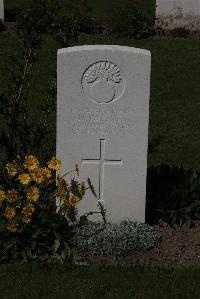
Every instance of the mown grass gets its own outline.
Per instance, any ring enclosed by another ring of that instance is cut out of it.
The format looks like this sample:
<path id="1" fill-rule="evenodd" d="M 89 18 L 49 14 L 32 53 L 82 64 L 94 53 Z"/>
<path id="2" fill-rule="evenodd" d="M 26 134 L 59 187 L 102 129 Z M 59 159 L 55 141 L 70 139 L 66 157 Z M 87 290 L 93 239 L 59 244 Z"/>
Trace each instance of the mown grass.
<path id="1" fill-rule="evenodd" d="M 92 8 L 93 14 L 93 15 L 99 22 L 108 23 L 110 22 L 110 17 L 112 16 L 112 12 L 115 11 L 120 11 L 121 8 L 128 7 L 137 7 L 139 8 L 148 15 L 152 17 L 156 16 L 155 15 L 155 0 L 123 0 L 125 1 L 119 0 L 108 0 L 110 1 L 104 0 L 89 0 L 88 2 L 90 7 Z"/>
<path id="2" fill-rule="evenodd" d="M 157 299 L 166 299 L 168 298 L 179 299 L 188 298 L 195 299 L 199 298 L 200 288 L 199 280 L 200 278 L 200 268 L 196 267 L 166 267 L 154 268 L 145 267 L 125 268 L 102 267 L 94 269 L 84 269 L 62 270 L 57 267 L 46 266 L 26 265 L 20 266 L 4 265 L 0 267 L 0 280 L 1 298 L 29 299 L 46 298 L 50 299 L 57 298 L 61 299 L 82 298 L 94 299 L 121 298 L 123 299 L 128 298 L 148 299 L 152 298 Z"/>
<path id="3" fill-rule="evenodd" d="M 139 7 L 149 15 L 152 16 L 156 15 L 155 14 L 155 0 L 108 0 L 110 1 L 104 0 L 88 0 L 88 4 L 91 9 L 92 9 L 92 16 L 100 22 L 109 22 L 110 13 L 109 12 L 113 10 L 116 10 L 123 6 L 134 6 Z M 31 1 L 32 0 L 5 0 L 5 4 L 4 4 L 6 9 L 20 8 L 27 7 Z M 65 0 L 59 2 L 62 2 L 60 3 L 67 1 Z"/>

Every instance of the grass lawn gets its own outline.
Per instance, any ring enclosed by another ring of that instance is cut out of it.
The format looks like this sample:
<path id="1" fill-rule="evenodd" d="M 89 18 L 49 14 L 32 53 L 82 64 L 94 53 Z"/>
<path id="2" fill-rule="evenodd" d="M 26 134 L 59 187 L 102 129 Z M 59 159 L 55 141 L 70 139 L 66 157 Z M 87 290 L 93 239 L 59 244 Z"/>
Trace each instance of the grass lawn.
<path id="1" fill-rule="evenodd" d="M 194 299 L 199 298 L 200 288 L 199 280 L 200 278 L 200 269 L 194 267 L 185 268 L 179 267 L 147 268 L 138 267 L 125 269 L 121 268 L 104 267 L 93 269 L 84 269 L 62 270 L 55 266 L 46 266 L 26 265 L 20 266 L 4 265 L 0 267 L 0 279 L 1 299 L 13 298 L 18 299 L 29 299 L 46 298 L 51 299 L 56 298 L 63 299 L 80 298 L 96 299 L 117 298 L 160 299 L 170 298 L 177 299 L 189 298 Z"/>
<path id="2" fill-rule="evenodd" d="M 88 0 L 88 4 L 89 6 L 92 10 L 93 17 L 95 17 L 98 21 L 103 22 L 109 22 L 109 11 L 113 10 L 118 9 L 123 6 L 134 6 L 132 5 L 139 7 L 149 15 L 154 17 L 155 11 L 155 4 L 156 0 L 108 0 L 110 1 L 104 0 Z M 28 6 L 31 1 L 32 0 L 4 0 L 5 4 L 5 9 L 9 9 L 25 7 Z M 67 1 L 65 0 L 60 0 L 61 3 Z M 112 10 L 110 9 L 112 6 Z"/>
<path id="3" fill-rule="evenodd" d="M 110 1 L 104 0 L 89 0 L 88 2 L 90 7 L 92 8 L 93 14 L 95 18 L 101 22 L 104 22 L 109 23 L 109 19 L 110 13 L 114 10 L 119 10 L 122 6 L 123 8 L 127 6 L 131 7 L 134 6 L 138 7 L 148 15 L 150 16 L 154 16 L 155 14 L 155 0 L 123 0 L 125 1 L 119 0 L 108 0 Z M 113 7 L 112 8 L 112 9 L 109 8 Z"/>

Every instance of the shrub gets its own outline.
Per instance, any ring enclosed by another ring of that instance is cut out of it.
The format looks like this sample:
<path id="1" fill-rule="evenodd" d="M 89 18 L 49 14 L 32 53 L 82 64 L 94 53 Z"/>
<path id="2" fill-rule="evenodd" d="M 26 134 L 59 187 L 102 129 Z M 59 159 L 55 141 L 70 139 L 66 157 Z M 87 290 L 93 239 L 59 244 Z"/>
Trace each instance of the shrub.
<path id="1" fill-rule="evenodd" d="M 136 8 L 129 8 L 125 7 L 127 8 L 122 8 L 113 13 L 111 17 L 110 28 L 111 33 L 120 37 L 130 37 L 138 39 L 146 38 L 153 35 L 153 24 L 152 20 L 148 17 L 141 11 Z"/>
<path id="2" fill-rule="evenodd" d="M 170 32 L 172 36 L 172 37 L 179 38 L 188 38 L 190 35 L 190 30 L 183 27 L 179 27 L 172 29 Z"/>
<path id="3" fill-rule="evenodd" d="M 73 257 L 68 242 L 72 234 L 72 227 L 68 221 L 74 222 L 76 218 L 76 205 L 83 197 L 86 190 L 85 182 L 80 182 L 75 178 L 71 179 L 71 183 L 67 183 L 64 178 L 56 175 L 56 170 L 60 169 L 62 163 L 58 159 L 53 158 L 43 166 L 40 165 L 38 159 L 33 155 L 29 155 L 23 159 L 19 157 L 11 163 L 7 163 L 6 167 L 8 175 L 8 178 L 1 181 L 0 190 L 0 231 L 1 235 L 0 244 L 0 262 L 18 263 L 48 260 L 50 258 L 55 258 L 62 263 L 72 261 Z M 56 195 L 60 200 L 60 205 L 56 213 Z M 75 169 L 67 173 L 75 171 L 79 175 L 78 164 Z"/>
<path id="4" fill-rule="evenodd" d="M 81 226 L 76 226 L 73 231 L 75 233 L 73 238 L 70 240 L 70 244 L 78 249 L 82 252 L 86 252 L 93 255 L 111 255 L 115 257 L 118 256 L 125 256 L 139 252 L 144 252 L 156 245 L 160 239 L 159 233 L 157 232 L 151 227 L 146 224 L 142 223 L 138 223 L 130 221 L 122 221 L 119 225 L 115 224 L 106 223 L 95 223 L 90 221 L 86 224 Z"/>
<path id="5" fill-rule="evenodd" d="M 46 35 L 52 35 L 60 43 L 59 47 L 66 47 L 76 40 L 80 30 L 85 26 L 90 24 L 87 3 L 85 0 L 68 0 L 63 4 L 56 0 L 31 0 L 25 8 L 16 11 L 16 30 L 21 46 L 18 52 L 8 57 L 9 61 L 9 67 L 5 70 L 9 73 L 8 85 L 5 91 L 0 89 L 0 118 L 3 125 L 0 129 L 0 141 L 1 153 L 0 162 L 11 161 L 19 154 L 26 155 L 31 152 L 36 153 L 43 161 L 49 159 L 55 152 L 55 127 L 49 119 L 55 116 L 56 104 L 56 71 L 52 74 L 47 86 L 47 96 L 39 101 L 40 104 L 34 112 L 32 108 L 32 92 L 34 77 L 36 70 L 35 66 L 41 47 Z"/>
<path id="6" fill-rule="evenodd" d="M 62 4 L 62 8 L 61 12 L 65 19 L 69 19 L 68 20 L 69 25 L 71 23 L 77 32 L 81 32 L 90 33 L 93 27 L 94 27 L 94 23 L 92 18 L 91 15 L 91 9 L 88 4 L 88 0 L 65 0 Z"/>
<path id="7" fill-rule="evenodd" d="M 195 170 L 185 169 L 181 166 L 171 166 L 162 164 L 156 167 L 153 166 L 148 169 L 147 176 L 147 193 L 146 216 L 146 220 L 150 225 L 154 224 L 161 218 L 166 221 L 173 226 L 174 224 L 181 225 L 186 224 L 191 225 L 193 220 L 200 220 L 200 172 Z"/>

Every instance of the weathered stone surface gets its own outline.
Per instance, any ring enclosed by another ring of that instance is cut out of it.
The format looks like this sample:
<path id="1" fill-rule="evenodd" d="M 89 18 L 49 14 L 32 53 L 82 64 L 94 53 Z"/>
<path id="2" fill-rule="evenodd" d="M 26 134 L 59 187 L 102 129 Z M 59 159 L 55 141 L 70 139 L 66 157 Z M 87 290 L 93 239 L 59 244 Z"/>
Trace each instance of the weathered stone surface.
<path id="1" fill-rule="evenodd" d="M 4 0 L 0 0 L 0 20 L 4 21 Z"/>
<path id="2" fill-rule="evenodd" d="M 148 132 L 151 58 L 149 51 L 130 47 L 99 45 L 66 48 L 58 51 L 58 61 L 57 72 L 58 76 L 57 121 L 57 156 L 63 161 L 62 175 L 67 170 L 74 168 L 75 163 L 80 164 L 80 180 L 86 180 L 89 176 L 94 186 L 99 199 L 107 210 L 107 222 L 117 223 L 125 219 L 140 221 L 145 221 L 145 207 L 147 160 Z M 84 199 L 78 205 L 79 217 L 90 211 L 99 212 L 97 201 L 89 190 Z M 94 214 L 87 219 L 95 221 L 102 221 L 101 214 Z"/>

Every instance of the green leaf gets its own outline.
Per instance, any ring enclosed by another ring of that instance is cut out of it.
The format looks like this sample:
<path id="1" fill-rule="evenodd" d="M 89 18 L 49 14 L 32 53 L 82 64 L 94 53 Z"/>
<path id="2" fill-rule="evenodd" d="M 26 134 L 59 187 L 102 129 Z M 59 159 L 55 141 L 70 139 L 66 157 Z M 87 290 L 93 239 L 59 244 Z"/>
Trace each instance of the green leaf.
<path id="1" fill-rule="evenodd" d="M 54 235 L 56 238 L 56 239 L 60 240 L 61 238 L 60 234 L 58 232 L 54 231 L 53 230 Z"/>
<path id="2" fill-rule="evenodd" d="M 53 251 L 56 252 L 57 252 L 57 251 L 60 246 L 60 241 L 57 239 L 54 240 Z"/>
<path id="3" fill-rule="evenodd" d="M 6 231 L 6 226 L 2 223 L 0 223 L 0 233 L 4 233 L 2 232 Z"/>
<path id="4" fill-rule="evenodd" d="M 61 256 L 62 255 L 60 255 L 56 253 L 55 252 L 54 257 L 56 257 L 57 261 L 61 263 L 63 265 L 64 262 Z"/>
<path id="5" fill-rule="evenodd" d="M 32 235 L 32 238 L 37 238 L 42 231 L 41 229 L 38 229 L 37 232 Z"/>

